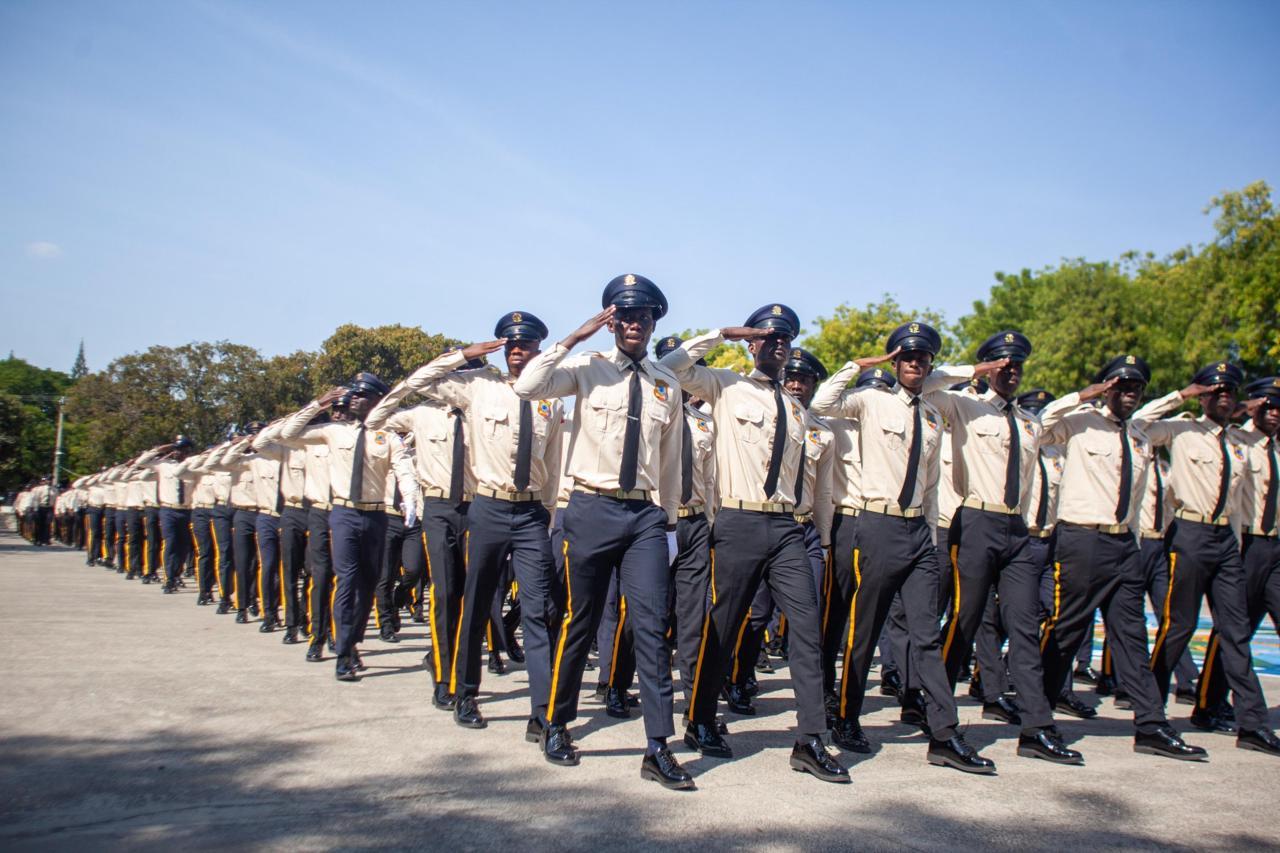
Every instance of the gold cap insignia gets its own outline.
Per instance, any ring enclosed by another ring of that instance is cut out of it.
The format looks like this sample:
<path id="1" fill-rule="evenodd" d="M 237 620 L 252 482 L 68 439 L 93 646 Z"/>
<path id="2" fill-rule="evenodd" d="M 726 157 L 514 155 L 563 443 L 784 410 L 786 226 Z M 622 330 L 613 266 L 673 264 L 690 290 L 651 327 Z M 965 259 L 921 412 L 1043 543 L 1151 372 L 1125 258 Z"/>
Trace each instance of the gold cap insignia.
<path id="1" fill-rule="evenodd" d="M 1224 363 L 1219 363 L 1217 366 L 1217 370 L 1220 372 L 1225 372 L 1227 369 L 1227 365 Z"/>
<path id="2" fill-rule="evenodd" d="M 909 327 L 909 332 L 914 333 L 918 333 L 920 330 L 920 325 L 917 323 L 911 323 Z"/>
<path id="3" fill-rule="evenodd" d="M 774 305 L 771 310 L 771 314 L 775 316 L 780 316 L 783 312 L 781 306 L 777 305 Z"/>
<path id="4" fill-rule="evenodd" d="M 1125 363 L 1131 365 L 1136 364 L 1136 360 L 1134 356 L 1128 355 L 1125 359 Z"/>
<path id="5" fill-rule="evenodd" d="M 623 282 L 624 286 L 634 286 L 636 282 L 634 274 L 627 274 L 624 278 Z"/>
<path id="6" fill-rule="evenodd" d="M 523 317 L 520 312 L 513 312 L 511 316 L 511 322 L 516 323 L 522 323 Z"/>
<path id="7" fill-rule="evenodd" d="M 1280 377 L 1278 377 L 1272 382 L 1273 386 L 1280 387 Z"/>
<path id="8" fill-rule="evenodd" d="M 1042 400 L 1046 398 L 1046 394 L 1043 390 L 1037 395 L 1037 399 L 1038 399 Z"/>
<path id="9" fill-rule="evenodd" d="M 1011 333 L 1006 333 L 1003 340 L 1007 343 L 1012 343 L 1014 340 L 1014 335 Z"/>
<path id="10" fill-rule="evenodd" d="M 884 374 L 882 370 L 877 368 L 874 373 L 874 378 L 882 378 Z"/>

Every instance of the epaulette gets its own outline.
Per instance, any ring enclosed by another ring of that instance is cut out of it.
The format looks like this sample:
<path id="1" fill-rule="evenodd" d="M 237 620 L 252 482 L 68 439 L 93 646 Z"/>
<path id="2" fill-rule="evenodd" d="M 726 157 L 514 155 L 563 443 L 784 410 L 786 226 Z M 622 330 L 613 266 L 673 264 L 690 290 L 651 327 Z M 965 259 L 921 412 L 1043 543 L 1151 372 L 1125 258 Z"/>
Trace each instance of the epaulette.
<path id="1" fill-rule="evenodd" d="M 1169 419 L 1171 420 L 1194 420 L 1196 416 L 1189 412 L 1183 411 L 1185 412 L 1180 412 Z"/>

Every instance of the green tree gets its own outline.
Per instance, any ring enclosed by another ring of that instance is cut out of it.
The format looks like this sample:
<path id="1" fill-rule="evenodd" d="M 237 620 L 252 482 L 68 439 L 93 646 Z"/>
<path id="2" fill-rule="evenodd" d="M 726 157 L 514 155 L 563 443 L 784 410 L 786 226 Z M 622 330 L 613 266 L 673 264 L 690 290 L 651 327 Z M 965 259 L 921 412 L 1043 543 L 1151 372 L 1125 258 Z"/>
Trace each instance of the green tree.
<path id="1" fill-rule="evenodd" d="M 11 490 L 51 472 L 55 439 L 59 400 L 72 382 L 66 373 L 36 367 L 12 355 L 0 363 L 0 490 Z"/>
<path id="2" fill-rule="evenodd" d="M 340 327 L 323 343 L 311 369 L 314 392 L 319 392 L 332 386 L 347 383 L 360 371 L 372 372 L 389 385 L 399 382 L 415 369 L 441 354 L 444 350 L 461 342 L 443 335 L 430 335 L 418 327 L 391 325 L 368 328 L 347 324 Z"/>
<path id="3" fill-rule="evenodd" d="M 889 335 L 896 327 L 913 320 L 924 321 L 938 330 L 944 342 L 939 360 L 948 359 L 954 349 L 954 337 L 947 322 L 939 312 L 929 309 L 911 312 L 903 309 L 892 296 L 885 294 L 879 302 L 856 308 L 846 303 L 837 306 L 830 317 L 820 316 L 812 322 L 818 330 L 803 337 L 798 344 L 813 353 L 831 372 L 851 360 L 883 352 Z"/>
<path id="4" fill-rule="evenodd" d="M 84 341 L 81 339 L 75 361 L 70 376 L 71 380 L 78 380 L 89 373 L 84 350 Z"/>
<path id="5" fill-rule="evenodd" d="M 704 358 L 710 367 L 731 369 L 741 374 L 749 373 L 754 364 L 754 360 L 744 344 L 736 342 L 724 342 L 710 350 Z M 707 333 L 707 329 L 679 331 L 676 336 L 684 340 Z"/>

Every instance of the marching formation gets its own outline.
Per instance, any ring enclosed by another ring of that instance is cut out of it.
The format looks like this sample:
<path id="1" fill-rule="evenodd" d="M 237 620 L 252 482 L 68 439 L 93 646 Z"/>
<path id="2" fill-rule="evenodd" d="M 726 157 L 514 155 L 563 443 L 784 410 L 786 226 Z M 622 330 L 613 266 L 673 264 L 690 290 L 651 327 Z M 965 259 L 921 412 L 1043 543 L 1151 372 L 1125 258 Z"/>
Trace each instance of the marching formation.
<path id="1" fill-rule="evenodd" d="M 755 671 L 785 655 L 796 704 L 791 767 L 827 782 L 850 781 L 834 750 L 873 751 L 859 720 L 878 648 L 881 693 L 899 697 L 902 721 L 924 733 L 928 763 L 983 775 L 996 769 L 958 730 L 956 685 L 966 678 L 986 717 L 1008 724 L 1020 756 L 1083 765 L 1060 733 L 1054 715 L 1096 716 L 1072 691 L 1073 670 L 1087 670 L 1095 613 L 1104 619 L 1106 641 L 1097 691 L 1133 711 L 1135 752 L 1194 761 L 1208 756 L 1176 734 L 1165 713 L 1173 675 L 1199 729 L 1235 733 L 1237 746 L 1280 757 L 1249 643 L 1265 615 L 1280 625 L 1280 540 L 1276 539 L 1280 378 L 1246 379 L 1228 360 L 1208 365 L 1184 388 L 1141 405 L 1151 372 L 1139 354 L 1120 354 L 1098 369 L 1094 385 L 1060 396 L 1019 387 L 1033 343 L 1014 329 L 986 340 L 974 366 L 935 366 L 941 336 L 923 321 L 896 328 L 879 353 L 833 371 L 794 343 L 800 318 L 781 302 L 758 309 L 744 323 L 693 337 L 651 339 L 669 304 L 657 285 L 640 275 L 624 275 L 605 286 L 601 311 L 557 344 L 534 314 L 514 310 L 497 321 L 493 340 L 446 352 L 393 387 L 367 372 L 275 423 L 251 423 L 223 443 L 201 450 L 184 437 L 77 481 L 60 495 L 46 481 L 22 493 L 16 506 L 28 539 L 84 546 L 88 561 L 172 591 L 194 576 L 198 603 L 307 647 L 307 662 L 333 656 L 339 681 L 358 681 L 370 618 L 381 641 L 397 643 L 402 616 L 429 624 L 431 702 L 467 729 L 487 726 L 478 697 L 482 674 L 504 672 L 503 653 L 527 668 L 530 706 L 525 735 L 554 765 L 578 764 L 572 730 L 593 645 L 599 648 L 596 693 L 610 716 L 628 717 L 638 704 L 646 732 L 641 776 L 678 790 L 695 785 L 668 745 L 680 710 L 684 745 L 706 757 L 733 757 L 725 715 L 754 715 Z M 745 341 L 755 364 L 748 374 L 708 366 L 704 356 L 726 341 Z M 1206 597 L 1214 626 L 1199 675 L 1187 649 Z M 572 352 L 604 326 L 616 342 L 607 352 Z M 1144 598 L 1160 620 L 1154 644 L 1147 643 Z M 505 372 L 484 360 L 502 350 Z M 1175 412 L 1197 400 L 1201 415 Z"/>

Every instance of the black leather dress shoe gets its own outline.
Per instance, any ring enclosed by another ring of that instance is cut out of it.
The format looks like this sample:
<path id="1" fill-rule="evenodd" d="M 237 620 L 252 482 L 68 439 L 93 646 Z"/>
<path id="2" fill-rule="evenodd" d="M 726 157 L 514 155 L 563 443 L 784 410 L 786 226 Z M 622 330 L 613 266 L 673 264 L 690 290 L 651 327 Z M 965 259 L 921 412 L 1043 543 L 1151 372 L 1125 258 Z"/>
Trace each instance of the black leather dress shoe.
<path id="1" fill-rule="evenodd" d="M 1236 724 L 1210 712 L 1197 709 L 1190 717 L 1191 724 L 1198 729 L 1208 732 L 1231 733 L 1236 733 L 1237 729 Z"/>
<path id="2" fill-rule="evenodd" d="M 879 690 L 881 695 L 886 696 L 899 697 L 902 690 L 902 681 L 900 673 L 896 668 L 881 668 L 881 681 Z"/>
<path id="3" fill-rule="evenodd" d="M 338 681 L 351 682 L 359 681 L 360 677 L 349 657 L 339 657 L 337 660 L 335 674 Z"/>
<path id="4" fill-rule="evenodd" d="M 321 644 L 312 642 L 309 647 L 305 657 L 308 662 L 320 662 L 324 660 L 322 648 L 323 648 Z"/>
<path id="5" fill-rule="evenodd" d="M 1098 675 L 1091 665 L 1085 664 L 1076 666 L 1073 672 L 1073 680 L 1084 683 L 1094 685 L 1098 684 Z"/>
<path id="6" fill-rule="evenodd" d="M 597 683 L 593 694 L 596 701 L 604 702 L 610 688 L 607 682 L 603 683 Z"/>
<path id="7" fill-rule="evenodd" d="M 1066 747 L 1059 733 L 1052 727 L 1041 729 L 1034 734 L 1025 734 L 1020 735 L 1016 753 L 1021 757 L 1038 758 L 1061 764 L 1084 765 L 1084 760 L 1081 753 Z"/>
<path id="8" fill-rule="evenodd" d="M 1114 707 L 1120 710 L 1132 710 L 1132 700 L 1130 696 L 1121 689 L 1117 689 L 1113 697 L 1113 701 Z"/>
<path id="9" fill-rule="evenodd" d="M 177 592 L 177 589 L 175 585 L 166 584 L 162 589 L 162 594 L 173 594 Z"/>
<path id="10" fill-rule="evenodd" d="M 767 650 L 762 648 L 759 654 L 756 662 L 754 668 L 757 672 L 772 674 L 775 670 L 770 661 Z"/>
<path id="11" fill-rule="evenodd" d="M 871 746 L 857 719 L 837 718 L 832 728 L 832 743 L 844 750 L 864 754 L 870 754 Z"/>
<path id="12" fill-rule="evenodd" d="M 453 714 L 455 722 L 460 726 L 473 729 L 483 729 L 488 725 L 480 712 L 475 698 L 471 696 L 464 696 L 455 703 Z"/>
<path id="13" fill-rule="evenodd" d="M 263 620 L 259 629 L 261 633 L 272 633 L 276 627 L 274 622 L 268 618 Z"/>
<path id="14" fill-rule="evenodd" d="M 915 689 L 906 689 L 900 698 L 902 705 L 899 721 L 905 724 L 918 727 L 925 735 L 932 735 L 928 723 L 925 703 L 922 691 Z"/>
<path id="15" fill-rule="evenodd" d="M 1054 706 L 1055 711 L 1085 720 L 1097 717 L 1097 711 L 1069 692 L 1059 697 Z"/>
<path id="16" fill-rule="evenodd" d="M 216 614 L 221 615 L 227 614 L 230 610 L 230 606 L 228 602 L 223 601 L 218 604 L 216 610 Z"/>
<path id="17" fill-rule="evenodd" d="M 962 736 L 958 735 L 950 739 L 943 741 L 931 739 L 927 754 L 927 762 L 936 766 L 947 766 L 969 773 L 992 775 L 996 772 L 995 763 L 980 756 L 976 750 L 966 742 Z"/>
<path id="18" fill-rule="evenodd" d="M 732 751 L 715 727 L 697 723 L 691 723 L 686 728 L 683 739 L 686 745 L 706 757 L 717 758 L 732 758 Z"/>
<path id="19" fill-rule="evenodd" d="M 748 673 L 746 678 L 741 686 L 743 694 L 749 698 L 755 697 L 759 692 L 759 686 L 758 681 L 755 676 L 754 671 Z"/>
<path id="20" fill-rule="evenodd" d="M 1207 752 L 1202 748 L 1186 744 L 1173 729 L 1167 726 L 1163 726 L 1153 733 L 1145 733 L 1139 732 L 1135 734 L 1134 752 L 1192 761 L 1208 761 Z"/>
<path id="21" fill-rule="evenodd" d="M 1269 729 L 1264 728 L 1255 730 L 1241 730 L 1237 737 L 1237 747 L 1248 750 L 1257 751 L 1276 756 L 1280 756 L 1280 739 Z"/>
<path id="22" fill-rule="evenodd" d="M 679 763 L 669 749 L 664 748 L 655 753 L 646 753 L 641 763 L 640 774 L 642 779 L 654 781 L 669 789 L 676 790 L 694 790 L 695 785 L 691 776 Z"/>
<path id="23" fill-rule="evenodd" d="M 525 663 L 526 657 L 522 648 L 515 642 L 513 638 L 508 638 L 508 656 L 511 661 L 517 663 Z"/>
<path id="24" fill-rule="evenodd" d="M 256 617 L 260 615 L 260 610 L 259 606 L 257 602 L 252 602 L 249 607 L 249 611 L 252 616 Z"/>
<path id="25" fill-rule="evenodd" d="M 151 576 L 144 574 L 141 577 L 141 585 L 150 585 L 152 581 Z"/>
<path id="26" fill-rule="evenodd" d="M 247 624 L 249 620 L 245 610 L 241 609 L 242 610 L 238 610 L 235 619 L 236 624 Z"/>
<path id="27" fill-rule="evenodd" d="M 1175 700 L 1177 704 L 1189 705 L 1193 706 L 1197 704 L 1197 694 L 1196 689 L 1186 688 L 1176 690 L 1175 695 Z"/>
<path id="28" fill-rule="evenodd" d="M 126 580 L 136 580 L 138 575 L 131 571 L 126 573 Z"/>
<path id="29" fill-rule="evenodd" d="M 629 719 L 631 715 L 628 706 L 625 692 L 618 688 L 611 687 L 607 689 L 604 701 L 605 705 L 605 709 L 608 716 L 619 719 Z"/>
<path id="30" fill-rule="evenodd" d="M 444 710 L 452 710 L 456 702 L 456 698 L 454 694 L 450 693 L 447 684 L 436 684 L 433 690 L 432 703 L 437 709 Z"/>
<path id="31" fill-rule="evenodd" d="M 539 718 L 530 718 L 526 724 L 525 741 L 532 743 L 540 743 L 542 732 L 545 727 Z"/>
<path id="32" fill-rule="evenodd" d="M 416 624 L 423 624 L 427 621 L 421 611 L 414 611 L 411 616 L 411 621 Z"/>
<path id="33" fill-rule="evenodd" d="M 380 634 L 379 636 L 381 641 L 394 644 L 401 641 L 394 630 L 388 627 L 380 629 Z"/>
<path id="34" fill-rule="evenodd" d="M 982 717 L 986 719 L 999 721 L 1013 725 L 1021 725 L 1021 719 L 1018 709 L 1014 703 L 1003 695 L 993 702 L 984 702 Z"/>
<path id="35" fill-rule="evenodd" d="M 350 654 L 350 657 L 353 665 L 357 670 L 362 672 L 366 670 L 367 667 L 358 651 L 353 648 Z"/>
<path id="36" fill-rule="evenodd" d="M 750 698 L 740 686 L 730 684 L 725 686 L 722 694 L 730 711 L 736 714 L 752 716 L 756 715 L 756 710 L 752 703 Z"/>
<path id="37" fill-rule="evenodd" d="M 1116 681 L 1113 676 L 1099 675 L 1096 680 L 1095 693 L 1100 696 L 1109 696 L 1113 695 L 1116 689 Z"/>
<path id="38" fill-rule="evenodd" d="M 295 627 L 287 627 L 282 642 L 284 644 L 296 644 L 299 642 L 298 629 L 295 625 Z"/>
<path id="39" fill-rule="evenodd" d="M 975 675 L 970 681 L 968 691 L 968 696 L 973 699 L 980 701 L 984 701 L 984 696 L 981 684 L 980 676 Z"/>
<path id="40" fill-rule="evenodd" d="M 822 781 L 836 783 L 851 783 L 849 773 L 826 749 L 819 738 L 809 737 L 802 742 L 798 741 L 794 746 L 789 761 L 790 768 L 798 772 L 807 772 Z"/>
<path id="41" fill-rule="evenodd" d="M 492 674 L 501 675 L 506 673 L 506 667 L 500 655 L 495 652 L 491 652 L 488 658 L 487 671 Z"/>
<path id="42" fill-rule="evenodd" d="M 576 766 L 579 762 L 579 755 L 572 743 L 572 739 L 566 727 L 562 725 L 547 725 L 543 730 L 541 738 L 541 746 L 545 759 L 550 763 L 565 766 Z"/>

